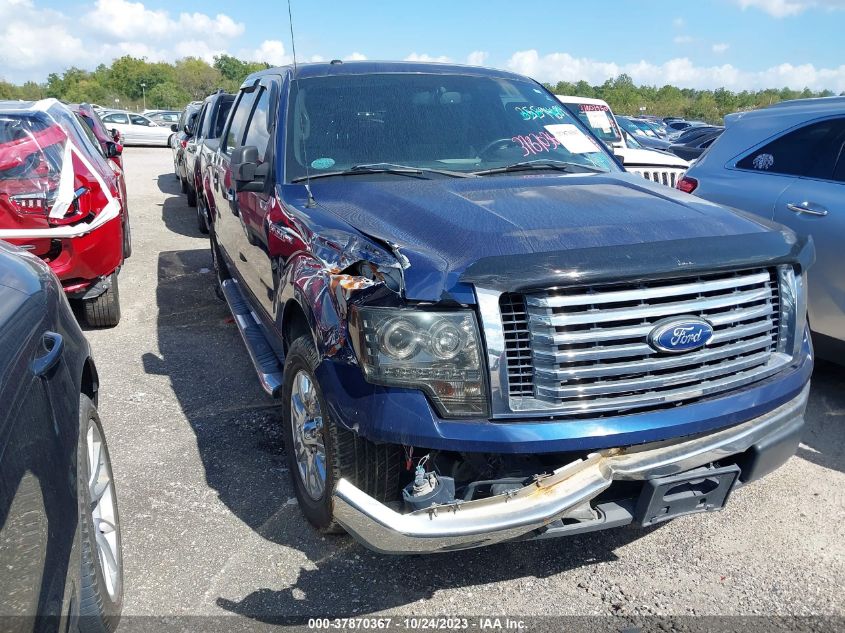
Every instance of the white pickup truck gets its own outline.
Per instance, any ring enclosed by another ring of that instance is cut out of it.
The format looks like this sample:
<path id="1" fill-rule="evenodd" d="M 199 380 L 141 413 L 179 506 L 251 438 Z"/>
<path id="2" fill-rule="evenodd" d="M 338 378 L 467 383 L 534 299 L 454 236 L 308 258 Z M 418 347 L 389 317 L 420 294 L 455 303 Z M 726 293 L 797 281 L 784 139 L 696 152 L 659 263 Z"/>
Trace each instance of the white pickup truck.
<path id="1" fill-rule="evenodd" d="M 626 170 L 639 175 L 649 180 L 673 187 L 689 166 L 688 162 L 670 153 L 644 148 L 620 128 L 611 109 L 606 102 L 600 99 L 572 96 L 555 95 L 560 102 L 574 115 L 580 118 L 611 150 L 623 163 Z"/>

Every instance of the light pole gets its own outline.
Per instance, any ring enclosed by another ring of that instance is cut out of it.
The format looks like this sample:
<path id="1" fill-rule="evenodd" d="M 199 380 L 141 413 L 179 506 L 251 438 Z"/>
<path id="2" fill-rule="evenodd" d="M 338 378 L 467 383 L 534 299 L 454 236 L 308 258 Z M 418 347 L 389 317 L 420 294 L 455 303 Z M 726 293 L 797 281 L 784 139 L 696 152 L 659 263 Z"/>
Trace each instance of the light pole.
<path id="1" fill-rule="evenodd" d="M 145 90 L 146 85 L 143 81 L 140 85 L 142 89 L 143 101 L 143 109 L 146 110 Z"/>

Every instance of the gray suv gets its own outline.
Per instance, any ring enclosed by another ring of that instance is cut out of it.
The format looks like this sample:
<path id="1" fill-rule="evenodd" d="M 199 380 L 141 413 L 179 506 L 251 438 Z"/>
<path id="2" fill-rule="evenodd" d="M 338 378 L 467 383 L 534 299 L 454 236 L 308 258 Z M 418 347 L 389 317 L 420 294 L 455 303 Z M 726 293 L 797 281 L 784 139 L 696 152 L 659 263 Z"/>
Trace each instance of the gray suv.
<path id="1" fill-rule="evenodd" d="M 800 236 L 812 236 L 816 244 L 817 261 L 809 277 L 809 318 L 818 355 L 841 363 L 845 356 L 845 277 L 842 273 L 845 257 L 840 249 L 845 241 L 845 96 L 784 102 L 756 111 L 733 114 L 726 117 L 727 129 L 678 184 L 678 188 L 705 199 L 740 209 L 786 225 Z"/>

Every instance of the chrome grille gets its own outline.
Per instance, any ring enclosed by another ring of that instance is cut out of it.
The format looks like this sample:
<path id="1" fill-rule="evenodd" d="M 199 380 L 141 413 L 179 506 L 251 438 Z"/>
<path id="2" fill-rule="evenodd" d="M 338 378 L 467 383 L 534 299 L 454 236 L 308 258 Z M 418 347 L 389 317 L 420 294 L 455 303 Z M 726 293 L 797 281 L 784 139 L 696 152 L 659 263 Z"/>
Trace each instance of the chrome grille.
<path id="1" fill-rule="evenodd" d="M 686 170 L 677 168 L 672 168 L 652 169 L 636 167 L 637 168 L 628 168 L 629 172 L 634 173 L 648 180 L 674 188 L 678 180 L 682 177 Z"/>
<path id="2" fill-rule="evenodd" d="M 714 274 L 634 284 L 615 284 L 540 292 L 523 295 L 505 293 L 500 300 L 507 353 L 510 408 L 514 411 L 551 411 L 570 414 L 612 412 L 659 407 L 733 389 L 776 372 L 789 362 L 789 356 L 777 352 L 779 315 L 778 277 L 776 270 L 756 269 L 738 272 Z M 647 341 L 656 323 L 670 317 L 698 316 L 707 320 L 714 328 L 714 335 L 705 347 L 687 354 L 658 353 Z"/>

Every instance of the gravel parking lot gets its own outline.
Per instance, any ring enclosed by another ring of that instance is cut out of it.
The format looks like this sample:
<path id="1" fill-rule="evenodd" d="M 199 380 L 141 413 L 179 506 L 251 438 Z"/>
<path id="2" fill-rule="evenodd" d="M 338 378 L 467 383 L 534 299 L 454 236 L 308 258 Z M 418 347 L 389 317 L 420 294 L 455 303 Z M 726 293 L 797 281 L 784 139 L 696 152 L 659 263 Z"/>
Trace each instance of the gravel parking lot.
<path id="1" fill-rule="evenodd" d="M 507 544 L 428 558 L 391 558 L 368 552 L 347 537 L 320 537 L 299 513 L 285 466 L 278 411 L 261 390 L 226 306 L 215 297 L 207 238 L 196 230 L 195 211 L 188 207 L 173 174 L 170 149 L 129 148 L 125 156 L 135 252 L 120 275 L 123 320 L 115 330 L 88 331 L 101 377 L 100 407 L 113 457 L 123 526 L 126 593 L 124 615 L 238 614 L 264 620 L 284 615 L 397 614 L 568 614 L 845 614 L 842 589 L 845 580 L 845 369 L 820 364 L 815 375 L 804 441 L 797 456 L 771 476 L 737 493 L 725 511 L 707 516 L 687 517 L 653 530 L 625 529 L 544 542 Z"/>

